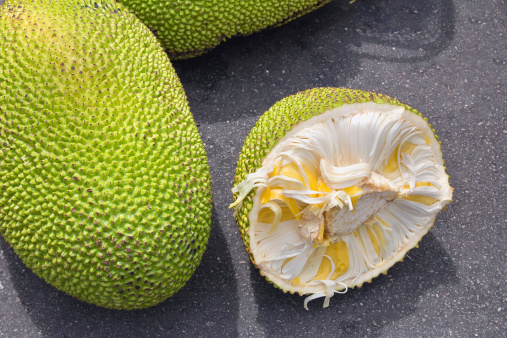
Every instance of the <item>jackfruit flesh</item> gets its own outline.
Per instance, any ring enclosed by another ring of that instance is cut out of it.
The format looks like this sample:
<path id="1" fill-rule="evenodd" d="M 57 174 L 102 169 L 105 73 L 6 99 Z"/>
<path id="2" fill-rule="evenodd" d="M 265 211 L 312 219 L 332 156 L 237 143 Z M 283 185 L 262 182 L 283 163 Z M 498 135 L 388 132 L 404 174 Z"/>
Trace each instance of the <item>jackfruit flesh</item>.
<path id="1" fill-rule="evenodd" d="M 189 58 L 202 54 L 218 45 L 225 40 L 233 36 L 250 34 L 268 28 L 278 26 L 293 20 L 330 2 L 331 0 L 241 0 L 199 1 L 154 0 L 150 1 L 140 0 L 117 0 L 127 7 L 151 29 L 153 33 L 157 36 L 171 59 Z"/>
<path id="2" fill-rule="evenodd" d="M 199 263 L 208 240 L 211 214 L 210 178 L 205 151 L 181 85 L 167 57 L 150 31 L 121 5 L 111 1 L 65 0 L 40 1 L 8 0 L 0 9 L 0 233 L 29 268 L 52 285 L 79 299 L 108 308 L 123 309 L 143 308 L 157 304 L 178 291 L 190 277 Z"/>
<path id="3" fill-rule="evenodd" d="M 402 258 L 409 249 L 415 246 L 434 223 L 437 213 L 451 201 L 452 193 L 444 167 L 439 144 L 430 126 L 415 110 L 385 96 L 365 92 L 328 88 L 320 88 L 297 94 L 278 103 L 260 119 L 245 142 L 237 166 L 235 194 L 236 217 L 246 246 L 252 260 L 266 278 L 285 291 L 312 295 L 304 302 L 320 297 L 325 297 L 324 307 L 329 304 L 329 299 L 335 292 L 361 285 L 382 273 Z"/>

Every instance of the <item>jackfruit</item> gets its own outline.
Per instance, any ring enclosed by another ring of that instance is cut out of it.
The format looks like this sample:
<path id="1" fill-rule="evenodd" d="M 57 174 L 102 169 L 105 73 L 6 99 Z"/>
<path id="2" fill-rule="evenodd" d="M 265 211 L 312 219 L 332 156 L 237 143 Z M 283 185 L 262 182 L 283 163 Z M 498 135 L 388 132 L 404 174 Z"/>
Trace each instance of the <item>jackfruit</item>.
<path id="1" fill-rule="evenodd" d="M 437 214 L 451 201 L 452 193 L 445 170 L 440 144 L 429 124 L 415 109 L 387 96 L 363 91 L 335 88 L 316 88 L 281 100 L 262 116 L 245 141 L 238 161 L 233 191 L 235 215 L 244 243 L 252 261 L 264 276 L 276 286 L 289 293 L 309 294 L 304 303 L 305 309 L 310 300 L 325 296 L 324 307 L 329 306 L 329 300 L 336 292 L 341 293 L 370 281 L 402 259 L 409 249 L 413 248 L 434 224 Z"/>
<path id="2" fill-rule="evenodd" d="M 251 34 L 255 32 L 287 23 L 330 2 L 331 0 L 224 0 L 203 1 L 187 0 L 183 1 L 175 0 L 155 0 L 151 1 L 137 0 L 117 0 L 131 10 L 139 18 L 146 24 L 159 39 L 171 59 L 181 59 L 194 57 L 200 55 L 213 48 L 232 36 Z"/>
<path id="3" fill-rule="evenodd" d="M 56 0 L 48 1 L 8 0 L 0 8 L 0 233 L 27 266 L 53 286 L 77 298 L 106 308 L 125 309 L 145 308 L 159 303 L 179 290 L 191 276 L 201 260 L 209 236 L 211 217 L 211 186 L 206 154 L 182 87 L 168 58 L 151 32 L 121 5 L 109 0 Z"/>

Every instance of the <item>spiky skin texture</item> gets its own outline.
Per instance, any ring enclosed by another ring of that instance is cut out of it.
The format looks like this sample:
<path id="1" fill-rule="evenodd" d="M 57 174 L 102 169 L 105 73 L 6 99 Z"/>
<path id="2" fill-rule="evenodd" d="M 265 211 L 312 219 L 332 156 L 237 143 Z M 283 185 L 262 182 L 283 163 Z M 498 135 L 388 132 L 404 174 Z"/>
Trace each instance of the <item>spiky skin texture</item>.
<path id="1" fill-rule="evenodd" d="M 206 154 L 188 105 L 184 91 L 169 60 L 150 31 L 122 6 L 111 1 L 65 0 L 40 1 L 8 0 L 0 9 L 0 165 L 0 233 L 29 268 L 55 287 L 79 299 L 108 308 L 121 309 L 145 308 L 159 303 L 179 290 L 191 276 L 200 261 L 209 237 L 211 213 L 211 186 Z"/>
<path id="2" fill-rule="evenodd" d="M 126 6 L 150 28 L 159 39 L 171 59 L 181 59 L 195 57 L 213 48 L 232 36 L 247 35 L 268 28 L 282 25 L 318 8 L 332 0 L 219 0 L 207 1 L 185 0 L 117 0 Z"/>
<path id="3" fill-rule="evenodd" d="M 380 104 L 385 103 L 402 107 L 416 114 L 421 115 L 414 109 L 388 96 L 371 92 L 341 88 L 314 88 L 285 98 L 275 104 L 264 114 L 260 118 L 246 139 L 238 160 L 234 181 L 234 187 L 244 180 L 247 174 L 256 172 L 262 165 L 262 161 L 281 139 L 297 124 L 332 109 L 347 104 L 366 102 L 372 101 Z M 235 212 L 235 216 L 243 242 L 252 262 L 254 261 L 250 246 L 249 228 L 250 224 L 248 216 L 253 206 L 253 198 L 257 189 L 253 189 L 243 201 L 241 208 Z M 240 193 L 234 193 L 233 202 L 237 199 Z"/>

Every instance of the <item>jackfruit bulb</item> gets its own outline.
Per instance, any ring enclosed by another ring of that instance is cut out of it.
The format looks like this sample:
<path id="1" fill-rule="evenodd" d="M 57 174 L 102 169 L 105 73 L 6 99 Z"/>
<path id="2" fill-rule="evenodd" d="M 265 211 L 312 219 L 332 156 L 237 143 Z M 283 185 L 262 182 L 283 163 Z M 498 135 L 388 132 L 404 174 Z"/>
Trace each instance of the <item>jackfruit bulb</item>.
<path id="1" fill-rule="evenodd" d="M 413 248 L 434 224 L 437 213 L 451 201 L 452 193 L 445 170 L 440 145 L 431 127 L 417 111 L 387 96 L 355 90 L 332 88 L 316 88 L 287 98 L 277 103 L 261 117 L 245 141 L 238 162 L 233 190 L 235 201 L 232 205 L 243 240 L 251 259 L 262 275 L 285 292 L 309 294 L 304 303 L 305 309 L 309 300 L 324 297 L 324 307 L 328 306 L 331 295 L 370 281 L 402 259 L 409 249 Z"/>
<path id="2" fill-rule="evenodd" d="M 171 59 L 182 59 L 198 56 L 213 48 L 232 36 L 243 35 L 248 35 L 261 30 L 282 25 L 318 8 L 319 8 L 332 0 L 218 0 L 211 1 L 181 0 L 117 0 L 131 10 L 139 18 L 146 24 L 159 39 Z"/>
<path id="3" fill-rule="evenodd" d="M 121 309 L 145 308 L 159 303 L 179 290 L 191 276 L 199 263 L 209 237 L 211 213 L 210 177 L 205 151 L 180 82 L 166 55 L 150 31 L 121 5 L 111 0 L 55 0 L 49 1 L 7 0 L 0 9 L 0 233 L 29 268 L 55 287 L 79 299 L 108 308 Z"/>

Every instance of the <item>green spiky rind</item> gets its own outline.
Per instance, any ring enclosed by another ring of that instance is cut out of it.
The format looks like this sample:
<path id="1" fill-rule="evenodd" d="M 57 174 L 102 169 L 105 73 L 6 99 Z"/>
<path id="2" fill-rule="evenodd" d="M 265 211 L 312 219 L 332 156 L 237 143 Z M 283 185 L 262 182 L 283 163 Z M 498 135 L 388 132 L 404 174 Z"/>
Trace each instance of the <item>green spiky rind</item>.
<path id="1" fill-rule="evenodd" d="M 273 148 L 294 126 L 326 111 L 348 104 L 372 101 L 379 104 L 389 104 L 402 107 L 418 115 L 422 116 L 417 110 L 397 100 L 386 95 L 371 92 L 341 88 L 313 88 L 285 98 L 273 105 L 257 122 L 246 139 L 237 163 L 234 181 L 234 187 L 244 180 L 247 174 L 255 172 L 262 166 L 262 161 Z M 253 189 L 243 201 L 242 207 L 236 210 L 235 216 L 243 242 L 252 262 L 254 262 L 253 256 L 250 251 L 249 224 L 248 216 L 253 206 L 253 198 L 257 189 Z M 232 195 L 234 201 L 238 197 L 239 192 Z"/>
<path id="2" fill-rule="evenodd" d="M 36 1 L 8 0 L 0 9 L 0 165 L 0 233 L 29 268 L 52 285 L 76 298 L 108 308 L 121 309 L 145 308 L 159 303 L 179 290 L 191 276 L 199 263 L 208 240 L 211 220 L 211 183 L 206 154 L 180 82 L 167 57 L 150 31 L 122 6 L 113 1 L 69 0 Z"/>
<path id="3" fill-rule="evenodd" d="M 222 42 L 233 36 L 250 34 L 265 29 L 282 25 L 322 6 L 332 0 L 226 0 L 200 1 L 154 0 L 150 1 L 140 0 L 117 0 L 127 7 L 146 24 L 159 39 L 171 59 L 181 59 L 194 57 L 202 54 L 217 46 Z"/>

